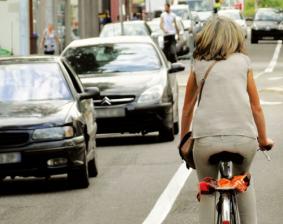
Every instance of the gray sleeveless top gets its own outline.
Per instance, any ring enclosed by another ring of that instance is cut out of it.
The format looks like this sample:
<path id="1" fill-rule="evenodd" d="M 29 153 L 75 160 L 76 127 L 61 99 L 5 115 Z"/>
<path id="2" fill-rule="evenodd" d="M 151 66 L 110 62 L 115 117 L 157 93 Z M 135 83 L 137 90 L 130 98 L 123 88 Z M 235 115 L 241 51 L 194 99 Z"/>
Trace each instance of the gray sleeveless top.
<path id="1" fill-rule="evenodd" d="M 213 67 L 209 74 L 203 89 L 201 101 L 195 112 L 192 127 L 193 133 L 193 137 L 196 138 L 211 136 L 228 135 L 240 135 L 255 138 L 257 133 L 252 113 L 247 90 L 247 74 L 249 69 L 251 69 L 251 63 L 249 57 L 240 53 L 236 53 L 231 55 L 228 59 L 220 61 Z M 193 67 L 196 75 L 197 85 L 200 85 L 200 82 L 212 61 L 196 60 Z"/>

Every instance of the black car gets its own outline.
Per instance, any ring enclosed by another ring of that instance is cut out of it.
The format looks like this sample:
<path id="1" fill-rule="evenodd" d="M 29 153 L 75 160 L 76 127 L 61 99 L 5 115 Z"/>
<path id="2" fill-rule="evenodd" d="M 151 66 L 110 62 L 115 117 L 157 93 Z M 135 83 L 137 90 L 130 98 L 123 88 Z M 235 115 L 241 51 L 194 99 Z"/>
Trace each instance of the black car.
<path id="1" fill-rule="evenodd" d="M 74 41 L 63 51 L 62 55 L 67 58 L 70 64 L 79 76 L 82 82 L 85 87 L 98 87 L 100 91 L 100 98 L 94 100 L 97 115 L 98 133 L 141 133 L 145 134 L 149 132 L 159 131 L 159 135 L 162 140 L 168 141 L 174 139 L 174 134 L 178 133 L 179 128 L 178 105 L 178 88 L 175 74 L 169 74 L 178 71 L 184 70 L 184 66 L 177 64 L 169 64 L 162 51 L 154 42 L 150 37 L 128 36 L 123 37 L 101 38 L 96 38 Z"/>
<path id="2" fill-rule="evenodd" d="M 86 187 L 90 184 L 88 177 L 93 177 L 97 175 L 97 171 L 94 152 L 95 148 L 96 125 L 94 108 L 92 98 L 99 93 L 96 88 L 84 90 L 80 81 L 66 62 L 58 57 L 14 57 L 0 59 L 0 176 L 3 180 L 7 175 L 12 177 L 21 176 L 47 177 L 54 175 L 67 173 L 71 185 L 75 187 Z"/>
<path id="3" fill-rule="evenodd" d="M 259 40 L 278 40 L 283 39 L 283 25 L 282 16 L 281 16 L 279 11 L 275 9 L 269 8 L 261 8 L 256 11 L 256 12 L 252 26 L 251 33 L 251 43 L 258 43 Z"/>

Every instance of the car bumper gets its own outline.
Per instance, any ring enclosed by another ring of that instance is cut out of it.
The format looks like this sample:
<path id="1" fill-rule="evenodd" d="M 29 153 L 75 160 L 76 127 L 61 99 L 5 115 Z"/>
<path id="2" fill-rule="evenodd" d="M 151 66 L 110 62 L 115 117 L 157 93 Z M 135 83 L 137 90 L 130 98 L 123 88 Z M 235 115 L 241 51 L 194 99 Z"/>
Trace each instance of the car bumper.
<path id="1" fill-rule="evenodd" d="M 173 113 L 173 108 L 171 103 L 164 103 L 159 105 L 141 106 L 137 106 L 129 105 L 125 107 L 125 115 L 120 117 L 98 117 L 96 121 L 98 126 L 98 133 L 123 133 L 130 132 L 128 133 L 151 132 L 160 130 L 160 128 L 165 127 L 172 127 L 172 120 L 168 119 L 168 114 Z M 100 108 L 101 111 L 105 108 Z"/>
<path id="2" fill-rule="evenodd" d="M 269 39 L 271 38 L 275 40 L 282 39 L 283 39 L 283 30 L 256 30 L 252 29 L 251 31 L 251 35 L 257 38 L 258 39 Z"/>
<path id="3" fill-rule="evenodd" d="M 46 176 L 67 173 L 69 170 L 77 168 L 83 164 L 85 145 L 84 136 L 80 136 L 70 139 L 49 142 L 33 143 L 24 147 L 4 149 L 1 149 L 1 153 L 5 153 L 16 152 L 20 154 L 21 161 L 17 163 L 4 164 L 0 164 L 0 176 Z M 57 159 L 62 158 L 66 159 L 66 163 L 55 165 L 48 165 L 47 162 L 52 159 Z"/>

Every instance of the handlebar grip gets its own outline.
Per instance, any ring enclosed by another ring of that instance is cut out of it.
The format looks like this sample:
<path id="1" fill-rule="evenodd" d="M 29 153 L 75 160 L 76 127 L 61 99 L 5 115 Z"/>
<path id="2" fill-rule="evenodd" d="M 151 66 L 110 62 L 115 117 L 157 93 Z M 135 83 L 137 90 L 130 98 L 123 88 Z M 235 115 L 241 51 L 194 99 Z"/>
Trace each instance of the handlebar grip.
<path id="1" fill-rule="evenodd" d="M 263 151 L 268 151 L 272 149 L 273 145 L 274 144 L 270 144 L 263 146 L 264 145 L 260 145 L 260 149 Z"/>

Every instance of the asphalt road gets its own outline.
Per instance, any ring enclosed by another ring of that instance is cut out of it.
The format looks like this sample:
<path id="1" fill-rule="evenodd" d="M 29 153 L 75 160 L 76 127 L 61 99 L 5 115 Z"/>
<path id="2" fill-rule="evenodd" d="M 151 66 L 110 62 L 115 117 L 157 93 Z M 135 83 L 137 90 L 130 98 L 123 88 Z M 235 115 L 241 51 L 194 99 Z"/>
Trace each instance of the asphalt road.
<path id="1" fill-rule="evenodd" d="M 7 224 L 135 224 L 141 224 L 148 215 L 165 188 L 181 164 L 176 147 L 180 138 L 176 136 L 175 141 L 167 143 L 159 143 L 155 133 L 144 137 L 137 135 L 110 135 L 101 136 L 98 140 L 97 157 L 99 172 L 98 178 L 91 179 L 90 188 L 82 190 L 72 190 L 68 188 L 64 177 L 55 178 L 51 180 L 39 179 L 19 179 L 5 181 L 0 188 L 0 224 Z M 282 144 L 283 78 L 283 50 L 279 53 L 278 62 L 272 72 L 264 73 L 273 57 L 274 52 L 277 46 L 276 42 L 267 42 L 256 45 L 249 45 L 249 54 L 252 59 L 255 75 L 261 75 L 256 79 L 264 108 L 269 134 L 276 142 L 275 148 L 271 154 L 272 161 L 268 162 L 261 153 L 257 153 L 252 172 L 256 187 L 259 224 L 281 224 L 283 219 L 282 207 L 283 203 L 283 168 L 282 164 L 283 152 L 280 148 Z M 194 171 L 187 180 L 164 223 L 169 224 L 197 224 L 198 214 L 198 203 L 196 199 L 197 183 Z M 184 88 L 188 75 L 187 71 L 177 75 L 180 87 L 180 109 L 184 96 Z M 188 67 L 190 61 L 183 61 Z"/>

